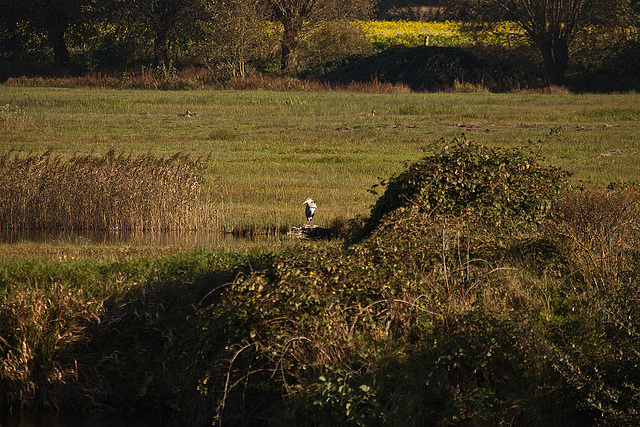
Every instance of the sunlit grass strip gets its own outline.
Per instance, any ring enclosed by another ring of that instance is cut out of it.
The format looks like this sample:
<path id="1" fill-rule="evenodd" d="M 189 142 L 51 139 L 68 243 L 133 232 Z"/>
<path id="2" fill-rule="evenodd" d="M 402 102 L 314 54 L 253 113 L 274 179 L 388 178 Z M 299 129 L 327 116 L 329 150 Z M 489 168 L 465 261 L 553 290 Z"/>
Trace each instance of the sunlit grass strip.
<path id="1" fill-rule="evenodd" d="M 103 156 L 74 156 L 66 160 L 52 155 L 50 151 L 40 154 L 29 154 L 24 156 L 8 151 L 0 153 L 0 230 L 71 230 L 120 232 L 180 230 L 198 229 L 202 224 L 202 219 L 198 212 L 198 200 L 201 187 L 202 161 L 181 153 L 165 158 L 147 154 L 136 156 L 117 154 L 112 150 Z"/>

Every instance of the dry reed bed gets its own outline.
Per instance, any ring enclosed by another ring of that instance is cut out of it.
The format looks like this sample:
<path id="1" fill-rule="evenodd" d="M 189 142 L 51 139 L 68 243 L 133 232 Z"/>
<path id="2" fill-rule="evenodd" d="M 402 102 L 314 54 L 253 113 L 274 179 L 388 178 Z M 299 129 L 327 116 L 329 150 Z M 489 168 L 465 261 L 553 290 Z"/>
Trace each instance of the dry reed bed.
<path id="1" fill-rule="evenodd" d="M 26 155 L 10 151 L 0 152 L 0 230 L 67 230 L 129 232 L 197 229 L 203 224 L 198 211 L 198 201 L 201 188 L 201 177 L 204 166 L 202 159 L 195 159 L 184 153 L 178 153 L 168 157 L 160 157 L 150 154 L 136 156 L 119 154 L 111 150 L 103 156 L 90 155 L 84 156 L 75 155 L 67 159 L 55 156 L 49 151 L 39 154 L 30 153 Z"/>
<path id="2" fill-rule="evenodd" d="M 203 70 L 188 69 L 175 75 L 167 76 L 159 76 L 148 71 L 134 71 L 126 74 L 112 75 L 98 73 L 77 77 L 68 76 L 62 77 L 19 77 L 9 78 L 5 85 L 15 87 L 62 87 L 66 88 L 83 87 L 93 87 L 123 89 L 139 89 L 188 90 L 208 88 L 212 90 L 237 90 L 278 91 L 286 92 L 291 91 L 310 92 L 333 91 L 376 93 L 410 93 L 411 89 L 404 84 L 385 82 L 374 79 L 369 82 L 352 82 L 345 84 L 334 84 L 314 79 L 303 79 L 287 76 L 269 76 L 256 73 L 251 73 L 243 77 L 234 78 L 224 81 L 220 81 L 206 74 Z"/>

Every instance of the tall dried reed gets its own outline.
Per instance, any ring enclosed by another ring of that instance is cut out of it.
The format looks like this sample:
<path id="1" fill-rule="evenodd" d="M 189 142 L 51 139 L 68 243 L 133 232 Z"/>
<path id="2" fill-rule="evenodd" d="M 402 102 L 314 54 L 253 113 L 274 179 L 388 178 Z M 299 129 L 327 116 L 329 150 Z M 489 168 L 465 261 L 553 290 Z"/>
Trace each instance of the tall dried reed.
<path id="1" fill-rule="evenodd" d="M 401 83 L 394 83 L 384 82 L 374 79 L 369 82 L 352 82 L 345 84 L 333 84 L 312 78 L 305 79 L 288 76 L 271 76 L 259 73 L 253 70 L 243 77 L 237 77 L 226 80 L 218 80 L 203 69 L 190 68 L 172 73 L 164 73 L 148 68 L 127 73 L 111 74 L 97 73 L 80 77 L 21 77 L 8 79 L 5 85 L 10 86 L 37 87 L 93 87 L 123 89 L 162 89 L 166 90 L 197 89 L 205 87 L 215 90 L 234 90 L 277 91 L 286 92 L 290 91 L 303 92 L 342 91 L 374 93 L 410 93 L 412 89 Z M 2 111 L 0 107 L 0 129 L 2 129 Z"/>
<path id="2" fill-rule="evenodd" d="M 169 157 L 159 157 L 149 154 L 135 156 L 116 153 L 112 150 L 103 156 L 89 155 L 84 156 L 76 155 L 67 159 L 52 155 L 51 151 L 23 156 L 18 153 L 7 151 L 0 153 L 0 230 L 52 230 L 56 229 L 94 231 L 129 232 L 197 229 L 202 226 L 202 219 L 198 212 L 198 202 L 201 186 L 201 176 L 204 166 L 202 161 L 180 152 Z"/>
<path id="3" fill-rule="evenodd" d="M 89 73 L 81 76 L 48 77 L 44 76 L 29 77 L 25 76 L 9 78 L 5 84 L 9 86 L 42 87 L 99 87 L 123 89 L 150 89 L 173 90 L 189 90 L 202 88 L 207 77 L 205 68 L 187 67 L 179 71 L 170 64 L 169 66 L 147 67 L 119 72 L 102 73 L 104 72 Z"/>

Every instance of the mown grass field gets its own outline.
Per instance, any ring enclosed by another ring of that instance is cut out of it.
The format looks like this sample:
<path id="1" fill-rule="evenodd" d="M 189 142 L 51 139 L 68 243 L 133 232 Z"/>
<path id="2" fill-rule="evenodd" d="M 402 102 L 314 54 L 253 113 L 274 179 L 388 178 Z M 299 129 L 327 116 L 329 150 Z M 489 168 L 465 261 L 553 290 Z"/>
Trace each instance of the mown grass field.
<path id="1" fill-rule="evenodd" d="M 382 177 L 386 178 L 402 169 L 403 165 L 420 157 L 423 149 L 437 150 L 444 142 L 463 135 L 480 144 L 515 147 L 543 141 L 535 146 L 552 164 L 570 171 L 573 179 L 603 184 L 620 181 L 640 181 L 640 96 L 636 94 L 607 95 L 447 93 L 419 94 L 369 94 L 348 92 L 186 91 L 124 91 L 90 88 L 29 88 L 4 86 L 0 93 L 0 149 L 35 153 L 50 149 L 62 156 L 92 153 L 102 155 L 111 149 L 128 154 L 170 155 L 179 152 L 206 159 L 204 199 L 211 207 L 221 230 L 285 229 L 304 222 L 302 203 L 309 195 L 317 201 L 319 208 L 315 221 L 322 226 L 329 226 L 333 221 L 367 213 L 375 197 L 366 191 Z M 187 110 L 196 114 L 190 118 L 184 115 Z"/>

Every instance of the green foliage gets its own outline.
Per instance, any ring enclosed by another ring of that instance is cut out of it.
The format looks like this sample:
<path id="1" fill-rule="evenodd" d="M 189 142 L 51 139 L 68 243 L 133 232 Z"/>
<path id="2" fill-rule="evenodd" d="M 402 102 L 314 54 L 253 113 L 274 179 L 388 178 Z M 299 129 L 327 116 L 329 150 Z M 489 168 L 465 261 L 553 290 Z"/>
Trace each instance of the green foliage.
<path id="1" fill-rule="evenodd" d="M 330 423 L 340 420 L 350 425 L 368 426 L 381 421 L 378 409 L 379 404 L 375 398 L 375 393 L 369 385 L 363 384 L 354 389 L 350 383 L 350 376 L 340 369 L 334 370 L 327 366 L 327 372 L 318 378 L 317 388 L 314 393 L 315 397 L 313 404 L 317 409 L 319 413 L 313 417 L 319 420 L 326 420 Z"/>
<path id="2" fill-rule="evenodd" d="M 429 91 L 448 90 L 454 87 L 456 81 L 484 86 L 493 91 L 506 91 L 521 87 L 542 87 L 542 80 L 538 67 L 527 54 L 526 50 L 517 52 L 507 51 L 500 48 L 480 48 L 423 46 L 413 47 L 395 46 L 376 54 L 359 59 L 322 76 L 332 82 L 342 82 L 353 81 L 364 82 L 378 79 L 383 82 L 402 83 L 417 91 Z"/>
<path id="3" fill-rule="evenodd" d="M 444 334 L 443 325 L 451 321 L 465 330 L 467 309 L 473 314 L 471 301 L 492 306 L 505 297 L 488 295 L 484 284 L 492 266 L 476 262 L 476 258 L 491 256 L 490 242 L 482 232 L 460 239 L 460 231 L 470 232 L 464 224 L 448 225 L 430 219 L 417 211 L 412 218 L 424 220 L 387 229 L 384 235 L 347 248 L 335 245 L 307 246 L 304 251 L 294 251 L 277 263 L 272 270 L 239 278 L 221 292 L 217 303 L 199 313 L 203 346 L 199 351 L 200 367 L 194 372 L 202 372 L 200 389 L 209 406 L 217 408 L 213 416 L 222 423 L 242 405 L 242 399 L 268 389 L 271 401 L 279 392 L 292 397 L 302 395 L 308 403 L 296 410 L 297 416 L 307 413 L 335 422 L 367 423 L 365 416 L 389 420 L 408 409 L 396 400 L 396 393 L 417 393 L 415 389 L 396 389 L 381 378 L 387 371 L 381 367 L 402 355 Z M 463 387 L 469 392 L 452 415 L 440 414 L 433 420 L 450 421 L 465 419 L 500 421 L 509 414 L 482 416 L 504 396 L 490 385 L 501 372 L 522 364 L 517 344 L 507 340 L 503 345 L 494 343 L 503 330 L 490 339 L 482 335 L 488 328 L 477 328 L 478 340 L 491 342 L 461 353 L 471 366 L 464 370 L 465 382 L 443 385 L 442 391 L 446 403 L 453 390 Z M 532 181 L 545 182 L 552 170 L 559 182 L 563 174 L 552 169 L 535 168 L 530 158 L 515 156 L 514 164 L 529 165 Z M 476 203 L 472 199 L 454 203 L 441 215 L 453 222 L 465 216 L 462 207 Z M 490 157 L 484 149 L 464 142 L 456 153 L 468 160 L 477 155 L 487 161 Z M 513 197 L 513 205 L 500 198 L 516 215 L 526 211 L 538 220 L 534 213 L 521 207 L 524 201 L 505 191 L 495 197 Z M 432 357 L 441 358 L 443 365 L 432 374 L 438 376 L 451 368 L 448 361 L 450 346 L 443 346 Z M 502 348 L 507 359 L 504 366 L 493 358 L 489 359 L 483 346 Z M 494 365 L 481 384 L 474 380 L 483 365 Z M 407 200 L 419 193 L 423 181 L 415 180 L 413 190 L 406 190 Z M 425 420 L 434 407 L 428 406 L 417 419 Z M 461 247 L 468 252 L 464 260 L 460 258 Z"/>
<path id="4" fill-rule="evenodd" d="M 411 212 L 417 211 L 442 217 L 464 217 L 473 221 L 497 226 L 506 225 L 515 220 L 526 222 L 539 222 L 545 217 L 555 196 L 563 184 L 566 173 L 555 168 L 542 166 L 539 158 L 524 150 L 502 150 L 479 146 L 462 139 L 445 146 L 442 152 L 429 155 L 410 165 L 401 173 L 380 184 L 387 188 L 373 207 L 365 229 L 370 231 L 376 228 L 386 215 L 399 209 Z"/>

